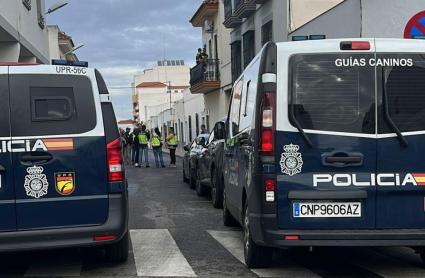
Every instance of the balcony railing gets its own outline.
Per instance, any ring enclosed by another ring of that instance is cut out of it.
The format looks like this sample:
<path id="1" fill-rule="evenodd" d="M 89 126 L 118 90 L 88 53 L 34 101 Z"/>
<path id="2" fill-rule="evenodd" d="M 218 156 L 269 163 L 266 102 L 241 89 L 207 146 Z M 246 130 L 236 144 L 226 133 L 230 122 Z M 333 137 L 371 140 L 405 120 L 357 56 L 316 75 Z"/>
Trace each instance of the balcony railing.
<path id="1" fill-rule="evenodd" d="M 267 2 L 269 0 L 248 0 L 248 2 L 250 2 L 252 4 L 263 4 Z"/>
<path id="2" fill-rule="evenodd" d="M 236 7 L 235 5 L 235 10 L 234 14 L 238 17 L 242 19 L 243 18 L 247 18 L 251 16 L 251 15 L 255 13 L 257 5 L 254 3 L 250 3 L 253 1 L 251 0 L 239 0 L 239 3 Z"/>
<path id="3" fill-rule="evenodd" d="M 190 81 L 192 93 L 206 93 L 215 89 L 220 88 L 219 64 L 219 59 L 209 59 L 202 63 L 197 65 L 191 69 L 191 79 Z"/>
<path id="4" fill-rule="evenodd" d="M 233 28 L 238 27 L 241 23 L 242 25 L 242 19 L 235 15 L 232 7 L 232 3 L 231 0 L 225 0 L 224 4 L 225 20 L 223 23 L 226 28 Z M 242 1 L 240 0 L 236 0 L 237 4 L 236 2 L 235 8 L 239 6 L 239 1 Z"/>
<path id="5" fill-rule="evenodd" d="M 23 5 L 28 9 L 26 10 L 31 10 L 31 0 L 22 0 Z"/>

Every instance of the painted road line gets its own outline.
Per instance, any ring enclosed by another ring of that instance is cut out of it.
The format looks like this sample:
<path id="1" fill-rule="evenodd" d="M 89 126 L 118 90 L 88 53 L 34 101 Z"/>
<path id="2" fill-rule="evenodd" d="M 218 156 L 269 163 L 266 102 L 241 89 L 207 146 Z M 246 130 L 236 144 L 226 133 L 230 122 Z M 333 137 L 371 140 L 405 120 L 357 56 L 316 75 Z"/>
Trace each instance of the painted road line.
<path id="1" fill-rule="evenodd" d="M 196 277 L 195 273 L 182 253 L 168 230 L 164 229 L 144 229 L 142 230 L 131 230 L 130 233 L 137 272 L 137 276 L 160 277 Z"/>
<path id="2" fill-rule="evenodd" d="M 41 253 L 33 258 L 31 265 L 24 275 L 27 277 L 80 277 L 81 273 L 82 263 L 81 253 L 76 250 L 61 250 L 51 253 Z"/>
<path id="3" fill-rule="evenodd" d="M 299 265 L 292 260 L 285 258 L 285 260 L 279 263 L 276 267 L 272 267 L 265 269 L 252 269 L 250 270 L 260 277 L 320 277 L 310 270 Z M 239 231 L 208 231 L 209 234 L 216 240 L 226 249 L 237 259 L 244 264 L 244 257 L 242 233 Z"/>
<path id="4" fill-rule="evenodd" d="M 402 261 L 400 259 L 396 259 L 390 256 L 385 255 L 378 251 L 364 248 L 361 253 L 354 258 L 349 259 L 352 264 L 357 265 L 363 268 L 373 272 L 381 276 L 386 277 L 419 277 L 425 277 L 425 269 Z"/>

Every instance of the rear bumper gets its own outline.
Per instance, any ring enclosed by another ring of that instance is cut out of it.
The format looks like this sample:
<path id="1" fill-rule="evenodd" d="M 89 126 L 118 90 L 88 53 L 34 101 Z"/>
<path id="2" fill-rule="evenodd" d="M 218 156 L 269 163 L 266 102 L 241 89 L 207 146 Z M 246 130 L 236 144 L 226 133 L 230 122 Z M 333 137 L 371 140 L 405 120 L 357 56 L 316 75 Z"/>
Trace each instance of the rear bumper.
<path id="1" fill-rule="evenodd" d="M 425 229 L 408 229 L 364 230 L 282 230 L 277 227 L 276 215 L 272 214 L 250 214 L 250 224 L 252 236 L 256 243 L 265 246 L 280 248 L 302 246 L 405 246 L 414 247 L 425 246 Z M 299 236 L 299 240 L 285 240 L 285 236 Z"/>
<path id="2" fill-rule="evenodd" d="M 126 193 L 120 194 L 111 194 L 109 197 L 109 212 L 107 221 L 102 225 L 95 226 L 51 229 L 10 232 L 0 233 L 0 252 L 19 251 L 39 249 L 67 248 L 70 247 L 86 247 L 97 246 L 114 243 L 120 240 L 128 232 L 128 198 Z M 101 236 L 104 235 L 114 235 L 118 238 L 108 241 L 94 241 L 94 236 Z"/>

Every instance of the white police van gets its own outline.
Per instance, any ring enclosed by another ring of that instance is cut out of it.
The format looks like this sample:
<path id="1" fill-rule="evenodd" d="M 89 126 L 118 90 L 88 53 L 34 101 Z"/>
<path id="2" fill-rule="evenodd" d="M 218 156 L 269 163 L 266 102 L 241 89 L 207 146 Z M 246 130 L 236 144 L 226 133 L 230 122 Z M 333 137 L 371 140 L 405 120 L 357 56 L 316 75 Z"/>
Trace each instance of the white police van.
<path id="1" fill-rule="evenodd" d="M 341 39 L 267 44 L 246 69 L 234 85 L 227 126 L 224 166 L 225 187 L 223 220 L 226 225 L 241 223 L 243 227 L 245 258 L 248 267 L 260 267 L 268 265 L 274 247 L 282 248 L 298 246 L 407 246 L 415 248 L 424 258 L 425 231 L 425 41 L 390 39 Z"/>
<path id="2" fill-rule="evenodd" d="M 121 262 L 127 260 L 128 250 L 128 199 L 121 152 L 121 144 L 116 120 L 107 88 L 103 79 L 97 70 L 86 68 L 83 62 L 69 63 L 65 61 L 54 61 L 54 65 L 0 65 L 0 248 L 0 252 L 69 247 L 105 247 L 107 259 L 114 262 Z"/>

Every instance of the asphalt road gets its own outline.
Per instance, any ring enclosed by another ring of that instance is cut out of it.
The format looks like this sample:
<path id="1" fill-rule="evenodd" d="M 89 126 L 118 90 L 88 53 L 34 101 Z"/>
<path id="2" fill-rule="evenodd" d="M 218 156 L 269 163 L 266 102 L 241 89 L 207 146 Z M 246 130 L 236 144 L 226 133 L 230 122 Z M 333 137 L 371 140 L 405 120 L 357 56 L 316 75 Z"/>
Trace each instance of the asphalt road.
<path id="1" fill-rule="evenodd" d="M 129 166 L 127 174 L 129 180 L 131 247 L 128 263 L 120 265 L 112 265 L 102 262 L 102 253 L 86 250 L 73 249 L 50 251 L 38 251 L 0 255 L 0 277 L 138 277 L 264 277 L 425 277 L 425 270 L 418 255 L 408 248 L 330 248 L 316 249 L 311 252 L 307 250 L 279 251 L 275 255 L 272 267 L 268 269 L 248 270 L 242 262 L 243 253 L 240 230 L 225 228 L 221 221 L 221 211 L 213 208 L 208 198 L 200 198 L 182 182 L 181 166 L 163 169 L 149 168 L 136 169 Z"/>

